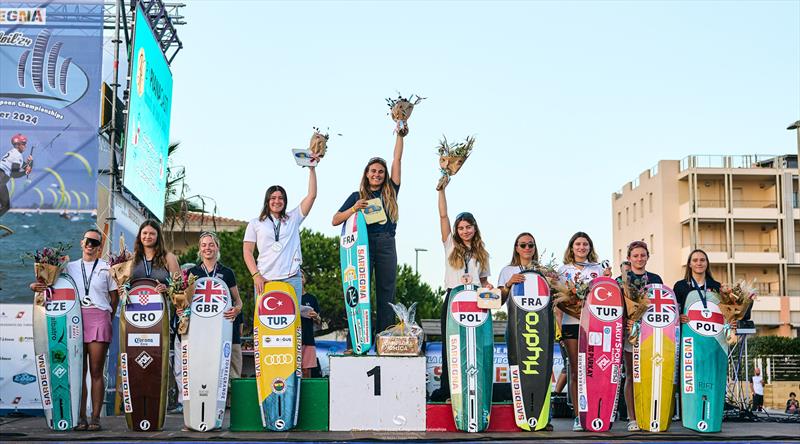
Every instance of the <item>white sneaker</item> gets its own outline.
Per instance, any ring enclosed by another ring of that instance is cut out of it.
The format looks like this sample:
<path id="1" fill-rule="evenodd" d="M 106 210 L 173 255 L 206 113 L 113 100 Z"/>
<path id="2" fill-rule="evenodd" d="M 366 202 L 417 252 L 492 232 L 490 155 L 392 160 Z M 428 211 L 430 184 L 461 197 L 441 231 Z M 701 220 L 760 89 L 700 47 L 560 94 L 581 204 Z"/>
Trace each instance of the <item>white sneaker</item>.
<path id="1" fill-rule="evenodd" d="M 629 421 L 627 425 L 627 431 L 632 432 L 636 431 L 640 431 L 640 429 L 636 421 L 634 419 L 633 421 Z"/>
<path id="2" fill-rule="evenodd" d="M 579 417 L 575 417 L 574 420 L 572 431 L 582 431 L 584 430 L 582 426 L 581 425 Z"/>
<path id="3" fill-rule="evenodd" d="M 677 414 L 677 413 L 672 417 L 672 421 L 680 421 L 680 415 Z"/>

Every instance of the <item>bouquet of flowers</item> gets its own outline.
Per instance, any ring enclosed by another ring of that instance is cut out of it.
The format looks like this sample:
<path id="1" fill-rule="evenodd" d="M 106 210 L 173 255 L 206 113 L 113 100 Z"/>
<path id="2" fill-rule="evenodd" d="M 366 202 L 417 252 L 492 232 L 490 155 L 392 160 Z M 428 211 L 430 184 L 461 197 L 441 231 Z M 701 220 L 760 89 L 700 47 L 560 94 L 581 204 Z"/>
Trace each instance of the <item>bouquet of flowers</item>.
<path id="1" fill-rule="evenodd" d="M 26 258 L 33 260 L 35 276 L 37 281 L 43 283 L 49 287 L 54 285 L 63 267 L 69 261 L 69 257 L 65 254 L 71 247 L 67 244 L 59 243 L 54 247 L 45 247 L 41 250 L 36 250 L 32 253 L 27 253 L 23 255 L 23 260 Z M 45 295 L 37 291 L 34 302 L 37 305 L 43 305 L 45 301 Z"/>
<path id="2" fill-rule="evenodd" d="M 580 283 L 577 275 L 575 281 L 563 281 L 561 276 L 557 270 L 557 263 L 554 256 L 550 255 L 549 259 L 545 262 L 534 262 L 528 268 L 541 274 L 545 279 L 550 287 L 553 300 L 553 306 L 558 308 L 573 317 L 580 318 L 582 306 L 582 300 L 585 299 L 588 289 L 588 284 Z"/>
<path id="3" fill-rule="evenodd" d="M 318 158 L 322 158 L 326 154 L 327 146 L 327 142 L 329 139 L 329 133 L 322 133 L 319 128 L 313 126 L 314 132 L 310 141 L 309 149 L 314 157 Z"/>
<path id="4" fill-rule="evenodd" d="M 719 307 L 728 326 L 738 321 L 743 319 L 748 310 L 757 296 L 757 292 L 755 288 L 755 280 L 751 281 L 742 280 L 734 285 L 723 284 L 720 289 L 719 293 L 720 303 Z M 737 342 L 736 330 L 734 326 L 727 329 L 727 341 L 731 346 Z"/>
<path id="5" fill-rule="evenodd" d="M 195 285 L 196 277 L 188 272 L 188 270 L 181 270 L 183 271 L 173 273 L 167 288 L 167 293 L 176 309 L 176 313 L 179 319 L 178 334 L 186 334 L 188 330 L 190 310 L 190 304 L 195 291 Z"/>
<path id="6" fill-rule="evenodd" d="M 118 287 L 122 293 L 124 303 L 126 299 L 126 290 L 131 277 L 134 263 L 133 254 L 126 249 L 124 238 L 121 234 L 120 239 L 120 249 L 118 253 L 108 252 L 107 261 L 110 267 L 112 279 L 116 282 Z"/>
<path id="7" fill-rule="evenodd" d="M 437 191 L 442 189 L 449 183 L 450 177 L 456 174 L 461 168 L 467 159 L 471 154 L 475 141 L 475 137 L 467 137 L 464 142 L 449 143 L 444 135 L 438 146 L 439 161 L 442 177 L 440 178 L 436 188 Z"/>
<path id="8" fill-rule="evenodd" d="M 397 124 L 397 133 L 402 137 L 408 134 L 409 129 L 408 128 L 407 122 L 410 117 L 415 106 L 425 99 L 425 98 L 418 96 L 413 94 L 407 98 L 403 98 L 399 93 L 396 99 L 387 98 L 386 101 L 390 109 L 390 114 L 392 118 Z"/>
<path id="9" fill-rule="evenodd" d="M 649 295 L 646 289 L 647 281 L 647 275 L 630 281 L 628 273 L 622 273 L 622 283 L 621 287 L 623 294 L 628 320 L 635 322 L 629 336 L 629 342 L 634 345 L 638 339 L 639 327 L 640 320 L 646 311 L 650 303 Z"/>

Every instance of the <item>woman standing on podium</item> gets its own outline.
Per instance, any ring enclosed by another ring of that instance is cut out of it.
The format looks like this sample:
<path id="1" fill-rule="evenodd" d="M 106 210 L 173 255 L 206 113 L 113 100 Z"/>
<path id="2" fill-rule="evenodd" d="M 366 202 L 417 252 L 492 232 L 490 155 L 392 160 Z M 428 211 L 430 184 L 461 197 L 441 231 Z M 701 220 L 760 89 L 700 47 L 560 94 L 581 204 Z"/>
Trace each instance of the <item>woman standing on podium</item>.
<path id="1" fill-rule="evenodd" d="M 256 297 L 263 293 L 264 286 L 267 282 L 276 281 L 286 282 L 294 288 L 298 303 L 302 295 L 302 287 L 300 269 L 302 258 L 300 235 L 300 226 L 311 210 L 317 195 L 317 180 L 315 167 L 309 165 L 308 193 L 298 206 L 287 212 L 288 199 L 285 189 L 279 185 L 270 186 L 266 191 L 260 216 L 249 221 L 244 235 L 243 250 L 244 260 L 254 282 Z M 258 258 L 253 257 L 256 247 L 258 251 Z"/>
<path id="2" fill-rule="evenodd" d="M 389 169 L 385 160 L 379 157 L 374 157 L 368 161 L 363 173 L 358 191 L 352 192 L 331 220 L 334 227 L 342 224 L 356 212 L 369 207 L 367 200 L 380 199 L 382 208 L 386 215 L 385 223 L 375 223 L 367 225 L 370 262 L 375 279 L 375 285 L 377 305 L 376 309 L 377 317 L 375 333 L 382 332 L 394 323 L 394 313 L 389 303 L 395 303 L 395 291 L 397 275 L 397 259 L 395 235 L 399 214 L 397 199 L 401 182 L 401 163 L 404 146 L 404 133 L 398 130 L 396 136 L 392 163 Z M 348 341 L 348 351 L 352 342 Z"/>
<path id="3" fill-rule="evenodd" d="M 458 214 L 451 228 L 448 212 L 445 185 L 438 192 L 438 204 L 440 220 L 440 229 L 445 251 L 445 281 L 446 291 L 440 321 L 442 344 L 446 341 L 446 323 L 451 290 L 461 285 L 472 284 L 491 289 L 492 285 L 488 280 L 490 274 L 489 255 L 485 248 L 476 220 L 470 212 L 463 212 Z M 445 348 L 442 346 L 442 363 L 441 384 L 440 388 L 432 393 L 431 401 L 443 402 L 450 397 L 449 376 Z"/>

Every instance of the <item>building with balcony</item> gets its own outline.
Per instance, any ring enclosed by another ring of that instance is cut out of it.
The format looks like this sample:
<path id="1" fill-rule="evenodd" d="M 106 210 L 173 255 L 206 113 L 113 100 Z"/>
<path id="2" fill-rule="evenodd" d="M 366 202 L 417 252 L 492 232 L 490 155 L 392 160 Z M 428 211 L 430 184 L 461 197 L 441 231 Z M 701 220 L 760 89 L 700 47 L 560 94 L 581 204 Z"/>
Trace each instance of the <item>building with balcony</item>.
<path id="1" fill-rule="evenodd" d="M 649 244 L 651 256 L 647 269 L 661 275 L 669 286 L 683 277 L 689 252 L 700 247 L 708 253 L 712 272 L 717 281 L 731 283 L 743 280 L 755 280 L 760 296 L 754 307 L 753 316 L 760 334 L 797 335 L 800 328 L 800 210 L 798 206 L 798 175 L 797 156 L 745 155 L 740 156 L 690 155 L 681 160 L 662 160 L 612 195 L 613 235 L 614 260 L 618 264 L 625 259 L 627 243 L 641 239 Z"/>

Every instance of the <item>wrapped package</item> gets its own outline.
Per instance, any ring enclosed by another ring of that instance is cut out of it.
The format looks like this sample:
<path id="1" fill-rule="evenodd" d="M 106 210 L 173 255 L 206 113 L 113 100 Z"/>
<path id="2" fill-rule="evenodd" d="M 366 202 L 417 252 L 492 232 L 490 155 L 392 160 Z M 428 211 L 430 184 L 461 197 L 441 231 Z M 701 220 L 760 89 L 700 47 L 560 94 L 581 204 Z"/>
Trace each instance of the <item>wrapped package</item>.
<path id="1" fill-rule="evenodd" d="M 424 334 L 423 330 L 415 321 L 416 301 L 407 309 L 402 303 L 394 304 L 389 304 L 395 312 L 399 322 L 395 325 L 390 327 L 377 335 L 377 352 L 379 355 L 392 356 L 416 356 L 420 355 Z"/>

